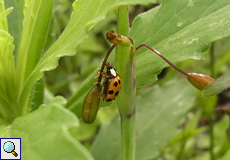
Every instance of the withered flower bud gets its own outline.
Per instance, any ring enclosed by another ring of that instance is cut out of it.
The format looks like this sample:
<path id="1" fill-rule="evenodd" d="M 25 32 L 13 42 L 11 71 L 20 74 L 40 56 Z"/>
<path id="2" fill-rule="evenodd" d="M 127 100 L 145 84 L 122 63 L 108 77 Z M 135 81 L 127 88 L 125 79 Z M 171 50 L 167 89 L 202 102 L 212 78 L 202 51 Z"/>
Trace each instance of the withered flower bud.
<path id="1" fill-rule="evenodd" d="M 125 36 L 121 35 L 120 35 L 117 33 L 113 31 L 108 31 L 110 32 L 107 32 L 106 36 L 108 41 L 114 44 L 120 45 L 123 46 L 130 46 L 130 44 L 133 44 L 133 41 L 129 38 Z"/>
<path id="2" fill-rule="evenodd" d="M 102 89 L 101 85 L 97 84 L 88 92 L 88 93 L 85 98 L 82 110 L 82 120 L 83 118 L 84 122 L 89 123 L 93 123 L 95 120 L 99 107 L 100 100 L 100 96 L 99 93 L 100 93 Z"/>
<path id="3" fill-rule="evenodd" d="M 195 87 L 200 90 L 202 90 L 209 84 L 215 81 L 216 80 L 211 77 L 204 74 L 192 73 L 188 73 L 188 74 L 187 78 L 190 83 Z"/>

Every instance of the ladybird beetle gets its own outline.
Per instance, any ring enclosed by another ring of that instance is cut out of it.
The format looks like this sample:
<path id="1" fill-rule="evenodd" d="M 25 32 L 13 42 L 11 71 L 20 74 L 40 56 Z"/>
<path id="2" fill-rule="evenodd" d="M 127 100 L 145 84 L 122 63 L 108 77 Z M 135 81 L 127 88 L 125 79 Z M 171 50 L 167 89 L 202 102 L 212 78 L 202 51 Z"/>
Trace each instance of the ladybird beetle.
<path id="1" fill-rule="evenodd" d="M 115 69 L 108 63 L 106 64 L 107 70 L 108 71 L 104 73 L 104 79 L 105 77 L 103 84 L 104 87 L 102 97 L 103 97 L 103 101 L 105 102 L 109 102 L 115 99 L 118 95 L 120 91 L 122 82 L 121 83 L 121 79 L 119 75 Z"/>

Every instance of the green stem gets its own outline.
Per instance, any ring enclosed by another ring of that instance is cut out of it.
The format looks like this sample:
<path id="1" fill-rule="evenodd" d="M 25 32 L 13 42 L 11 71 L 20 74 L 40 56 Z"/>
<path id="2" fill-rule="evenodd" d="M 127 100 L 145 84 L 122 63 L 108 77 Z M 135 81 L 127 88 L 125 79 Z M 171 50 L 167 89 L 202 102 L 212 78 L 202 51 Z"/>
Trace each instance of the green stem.
<path id="1" fill-rule="evenodd" d="M 133 62 L 132 55 L 130 52 L 130 47 L 126 47 L 120 46 L 118 44 L 117 48 L 116 61 L 117 59 L 116 68 L 122 80 L 122 87 L 118 97 L 117 98 L 117 104 L 120 112 L 121 120 L 121 127 L 122 147 L 122 154 L 123 160 L 134 160 L 135 158 L 135 99 L 136 93 L 135 78 L 133 68 Z M 120 6 L 118 12 L 118 33 L 127 37 L 129 37 L 129 25 L 128 10 L 126 6 Z"/>
<path id="2" fill-rule="evenodd" d="M 210 160 L 215 160 L 213 148 L 214 148 L 214 139 L 213 124 L 213 120 L 212 115 L 209 119 L 210 122 L 209 126 L 209 130 L 210 134 L 209 132 L 210 144 L 210 150 L 209 148 L 210 156 Z"/>
<path id="3" fill-rule="evenodd" d="M 214 77 L 214 67 L 215 63 L 214 58 L 214 49 L 215 47 L 214 46 L 215 44 L 214 41 L 210 49 L 210 69 L 211 75 L 210 73 L 211 77 Z"/>
<path id="4" fill-rule="evenodd" d="M 180 145 L 181 149 L 177 158 L 179 158 L 176 160 L 183 160 L 184 156 L 184 149 L 186 144 L 186 140 L 183 140 Z"/>
<path id="5" fill-rule="evenodd" d="M 135 133 L 135 112 L 129 117 L 121 117 L 121 126 L 122 142 L 123 156 L 123 160 L 134 160 L 135 158 Z"/>
<path id="6" fill-rule="evenodd" d="M 114 44 L 109 50 L 106 55 L 104 59 L 100 70 L 100 74 L 98 78 L 97 82 L 101 82 L 102 76 L 101 71 L 102 73 L 107 62 L 108 58 L 112 51 L 116 46 L 116 44 Z"/>
<path id="7" fill-rule="evenodd" d="M 229 124 L 227 130 L 226 128 L 226 133 L 228 140 L 229 143 L 230 141 L 230 114 L 228 112 L 227 115 L 229 119 Z"/>
<path id="8" fill-rule="evenodd" d="M 210 123 L 209 125 L 209 129 L 210 135 L 209 133 L 210 147 L 209 151 L 210 153 L 210 160 L 215 160 L 213 148 L 214 148 L 214 138 L 213 123 L 213 118 L 211 115 L 209 119 Z M 216 76 L 214 74 L 214 67 L 215 63 L 214 54 L 215 46 L 215 42 L 213 42 L 213 43 L 210 50 L 210 67 L 211 77 L 212 77 Z"/>

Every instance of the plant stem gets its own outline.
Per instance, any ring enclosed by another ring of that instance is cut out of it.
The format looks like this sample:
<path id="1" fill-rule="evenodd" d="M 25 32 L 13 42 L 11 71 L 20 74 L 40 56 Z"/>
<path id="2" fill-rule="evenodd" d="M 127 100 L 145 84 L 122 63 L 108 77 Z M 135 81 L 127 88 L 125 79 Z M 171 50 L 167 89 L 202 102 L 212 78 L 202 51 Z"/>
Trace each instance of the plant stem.
<path id="1" fill-rule="evenodd" d="M 212 116 L 210 116 L 209 121 L 210 121 L 209 128 L 209 136 L 210 140 L 209 138 L 210 142 L 210 146 L 209 150 L 210 156 L 210 160 L 215 160 L 213 148 L 214 148 L 214 139 L 213 124 L 213 120 Z"/>
<path id="2" fill-rule="evenodd" d="M 209 132 L 210 132 L 209 136 L 210 140 L 210 150 L 209 148 L 210 154 L 210 158 L 211 160 L 215 160 L 214 151 L 213 153 L 214 141 L 213 124 L 213 119 L 214 118 L 210 117 Z"/>
<path id="3" fill-rule="evenodd" d="M 215 63 L 214 58 L 214 54 L 215 42 L 213 42 L 211 47 L 210 50 L 210 69 L 211 75 L 210 73 L 211 77 L 214 77 L 214 65 Z"/>
<path id="4" fill-rule="evenodd" d="M 103 72 L 105 66 L 108 58 L 113 49 L 116 47 L 116 43 L 115 45 L 114 43 L 107 53 L 104 59 L 101 67 L 100 72 Z M 102 76 L 102 74 L 100 74 L 98 78 L 97 82 L 101 82 Z"/>
<path id="5" fill-rule="evenodd" d="M 209 151 L 210 153 L 210 160 L 215 160 L 213 148 L 214 148 L 214 137 L 213 124 L 214 126 L 213 122 L 213 118 L 211 115 L 209 118 L 209 129 L 210 135 L 209 133 L 210 147 Z M 214 54 L 215 46 L 215 42 L 213 42 L 211 47 L 210 50 L 210 67 L 211 77 L 214 77 L 214 67 L 215 63 Z M 213 114 L 215 112 L 212 112 L 212 116 Z"/>
<path id="6" fill-rule="evenodd" d="M 134 160 L 135 158 L 135 153 L 133 149 L 135 149 L 135 117 L 135 112 L 129 117 L 125 117 L 121 116 L 121 126 L 122 142 L 123 156 L 123 160 Z"/>
<path id="7" fill-rule="evenodd" d="M 183 160 L 184 159 L 184 155 L 185 147 L 187 140 L 187 138 L 183 138 L 181 142 L 180 143 L 180 150 L 178 155 L 177 156 L 177 160 Z"/>
<path id="8" fill-rule="evenodd" d="M 182 74 L 186 76 L 188 76 L 188 73 L 182 70 L 177 67 L 162 55 L 161 53 L 156 50 L 145 44 L 142 44 L 136 48 L 136 51 L 141 48 L 144 47 L 152 51 L 159 56 L 172 67 L 178 71 Z"/>
<path id="9" fill-rule="evenodd" d="M 136 91 L 135 78 L 133 68 L 133 60 L 130 51 L 130 47 L 126 47 L 117 45 L 116 64 L 116 68 L 122 80 L 122 87 L 118 97 L 117 98 L 117 104 L 120 112 L 121 120 L 121 128 L 122 148 L 122 154 L 123 160 L 134 160 L 135 158 L 135 103 Z M 129 25 L 128 10 L 126 6 L 121 6 L 118 10 L 118 33 L 127 37 L 129 37 Z"/>

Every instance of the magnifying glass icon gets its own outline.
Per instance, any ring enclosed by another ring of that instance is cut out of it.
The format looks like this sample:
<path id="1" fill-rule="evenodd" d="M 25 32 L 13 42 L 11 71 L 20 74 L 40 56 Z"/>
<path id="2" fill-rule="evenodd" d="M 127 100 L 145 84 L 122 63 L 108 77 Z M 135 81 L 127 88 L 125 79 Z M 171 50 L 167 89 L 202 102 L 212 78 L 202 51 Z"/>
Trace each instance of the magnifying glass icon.
<path id="1" fill-rule="evenodd" d="M 12 153 L 16 158 L 18 155 L 15 151 L 15 146 L 13 142 L 9 141 L 8 141 L 4 143 L 3 147 L 4 151 L 8 153 Z"/>

